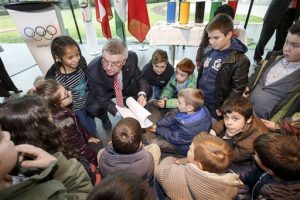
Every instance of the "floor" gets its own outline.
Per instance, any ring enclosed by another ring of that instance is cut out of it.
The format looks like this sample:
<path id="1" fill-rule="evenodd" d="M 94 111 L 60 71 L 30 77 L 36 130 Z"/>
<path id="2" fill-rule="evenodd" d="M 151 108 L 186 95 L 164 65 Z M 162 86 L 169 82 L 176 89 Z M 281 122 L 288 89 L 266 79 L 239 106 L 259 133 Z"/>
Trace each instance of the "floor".
<path id="1" fill-rule="evenodd" d="M 36 77 L 42 75 L 40 70 L 27 47 L 25 43 L 20 43 L 16 44 L 0 44 L 3 50 L 0 55 L 8 72 L 18 89 L 23 90 L 23 95 L 31 88 Z M 139 62 L 139 66 L 142 67 L 149 61 L 153 52 L 156 48 L 160 48 L 169 51 L 169 47 L 167 46 L 152 47 L 146 44 L 142 49 L 140 44 L 129 44 L 128 47 L 129 49 L 134 51 L 138 54 Z M 191 47 L 189 46 L 184 48 L 181 46 L 177 46 L 175 52 L 175 63 L 179 61 L 181 58 L 186 57 L 194 60 L 196 55 L 197 47 Z M 104 144 L 107 144 L 109 137 L 106 137 L 110 134 L 103 130 L 100 119 L 96 119 L 97 128 L 98 136 L 102 140 Z M 86 59 L 88 63 L 94 58 L 99 55 L 90 55 L 86 52 L 88 52 L 87 45 L 83 44 L 85 45 L 80 45 L 83 55 Z M 246 54 L 252 62 L 252 59 L 254 51 L 253 49 L 249 49 L 249 50 Z M 110 115 L 111 120 L 113 125 L 114 126 L 120 118 L 118 117 L 114 117 Z M 101 48 L 103 44 L 99 44 L 99 51 Z M 5 99 L 0 99 L 2 101 Z"/>

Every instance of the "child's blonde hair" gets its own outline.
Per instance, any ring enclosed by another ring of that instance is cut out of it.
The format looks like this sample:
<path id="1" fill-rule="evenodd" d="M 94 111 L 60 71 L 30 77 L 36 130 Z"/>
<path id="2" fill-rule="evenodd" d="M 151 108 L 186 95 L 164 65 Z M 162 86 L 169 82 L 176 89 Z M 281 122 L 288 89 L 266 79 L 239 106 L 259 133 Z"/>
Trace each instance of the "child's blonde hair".
<path id="1" fill-rule="evenodd" d="M 183 89 L 178 92 L 178 97 L 181 97 L 185 100 L 185 104 L 193 106 L 194 110 L 194 111 L 198 111 L 203 105 L 204 101 L 204 97 L 203 92 L 199 89 L 189 88 L 185 88 L 187 89 Z"/>
<path id="2" fill-rule="evenodd" d="M 202 164 L 202 170 L 207 171 L 213 173 L 222 173 L 226 171 L 229 167 L 231 163 L 233 156 L 233 151 L 229 144 L 222 139 L 212 135 L 206 132 L 202 132 L 198 134 L 193 138 L 194 150 L 194 160 Z"/>

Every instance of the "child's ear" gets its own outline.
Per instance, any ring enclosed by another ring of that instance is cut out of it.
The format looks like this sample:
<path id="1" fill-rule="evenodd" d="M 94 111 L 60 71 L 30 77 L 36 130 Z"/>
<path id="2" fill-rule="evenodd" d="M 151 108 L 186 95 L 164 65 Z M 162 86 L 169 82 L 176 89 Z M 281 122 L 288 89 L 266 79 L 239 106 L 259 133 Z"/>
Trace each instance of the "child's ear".
<path id="1" fill-rule="evenodd" d="M 201 171 L 203 169 L 202 164 L 200 162 L 196 161 L 194 163 Z"/>
<path id="2" fill-rule="evenodd" d="M 231 37 L 232 39 L 233 31 L 229 31 L 226 36 L 226 37 L 230 39 Z"/>
<path id="3" fill-rule="evenodd" d="M 194 112 L 194 107 L 191 105 L 187 105 L 187 108 L 188 112 Z"/>
<path id="4" fill-rule="evenodd" d="M 245 122 L 248 124 L 250 124 L 252 120 L 252 117 L 251 117 Z"/>
<path id="5" fill-rule="evenodd" d="M 274 177 L 275 176 L 274 172 L 270 169 L 269 168 L 265 168 L 265 172 L 271 176 Z"/>
<path id="6" fill-rule="evenodd" d="M 57 62 L 61 62 L 61 61 L 58 56 L 55 56 L 55 61 Z"/>

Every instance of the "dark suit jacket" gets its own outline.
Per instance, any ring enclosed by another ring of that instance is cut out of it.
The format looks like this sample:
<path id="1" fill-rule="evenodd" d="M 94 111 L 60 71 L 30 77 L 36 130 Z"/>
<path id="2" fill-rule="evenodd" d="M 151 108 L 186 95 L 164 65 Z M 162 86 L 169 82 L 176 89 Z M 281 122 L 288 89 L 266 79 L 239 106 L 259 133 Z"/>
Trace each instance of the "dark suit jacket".
<path id="1" fill-rule="evenodd" d="M 117 111 L 115 107 L 115 103 L 110 100 L 115 97 L 113 82 L 114 78 L 113 76 L 108 76 L 104 70 L 101 63 L 101 56 L 91 61 L 88 66 L 87 72 L 87 76 L 89 87 L 90 87 L 87 102 L 87 109 L 90 114 L 94 117 L 99 117 L 107 112 L 107 111 L 114 115 L 115 115 Z M 150 86 L 145 79 L 142 78 L 142 74 L 138 66 L 138 60 L 137 56 L 135 52 L 129 51 L 128 54 L 128 58 L 125 64 L 122 68 L 123 88 L 122 92 L 124 97 L 132 96 L 136 99 L 138 92 L 143 91 L 147 94 L 147 97 L 151 97 L 152 90 Z"/>

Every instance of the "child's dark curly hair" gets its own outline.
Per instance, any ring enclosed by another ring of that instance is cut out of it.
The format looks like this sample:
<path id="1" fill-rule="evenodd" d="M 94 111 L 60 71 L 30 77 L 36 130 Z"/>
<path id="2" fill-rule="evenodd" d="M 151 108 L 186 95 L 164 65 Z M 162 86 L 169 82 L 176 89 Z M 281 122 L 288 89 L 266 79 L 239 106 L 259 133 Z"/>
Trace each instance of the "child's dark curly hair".
<path id="1" fill-rule="evenodd" d="M 67 157 L 74 157 L 65 149 L 60 130 L 53 124 L 50 113 L 42 98 L 35 96 L 24 95 L 25 96 L 7 101 L 0 105 L 0 124 L 3 130 L 7 131 L 11 133 L 11 139 L 16 145 L 21 144 L 30 144 L 39 147 L 52 154 L 60 151 L 64 153 Z"/>

